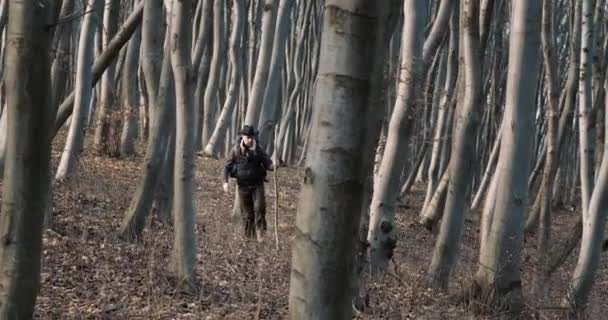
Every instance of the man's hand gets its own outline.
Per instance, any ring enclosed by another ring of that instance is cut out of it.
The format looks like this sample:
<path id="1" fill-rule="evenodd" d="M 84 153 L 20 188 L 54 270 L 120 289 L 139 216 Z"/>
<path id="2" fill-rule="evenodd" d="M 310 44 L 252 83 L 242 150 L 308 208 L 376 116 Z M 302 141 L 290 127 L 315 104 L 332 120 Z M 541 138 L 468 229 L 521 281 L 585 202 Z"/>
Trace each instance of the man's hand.
<path id="1" fill-rule="evenodd" d="M 224 182 L 223 185 L 223 191 L 226 193 L 230 192 L 229 191 L 229 184 L 228 182 Z"/>

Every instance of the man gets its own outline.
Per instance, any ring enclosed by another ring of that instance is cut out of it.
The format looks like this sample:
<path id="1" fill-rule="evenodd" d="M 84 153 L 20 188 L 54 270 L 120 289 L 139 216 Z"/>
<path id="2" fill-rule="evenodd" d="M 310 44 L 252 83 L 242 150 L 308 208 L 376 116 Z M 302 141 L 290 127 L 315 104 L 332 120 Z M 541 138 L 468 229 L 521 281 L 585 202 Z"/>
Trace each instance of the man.
<path id="1" fill-rule="evenodd" d="M 266 209 L 264 184 L 266 176 L 266 170 L 270 171 L 274 170 L 272 161 L 269 157 L 258 144 L 256 138 L 258 133 L 253 126 L 246 125 L 239 133 L 241 135 L 240 141 L 231 152 L 226 163 L 224 170 L 224 181 L 223 186 L 224 192 L 229 192 L 228 177 L 236 178 L 237 182 L 239 197 L 239 202 L 244 225 L 245 236 L 249 238 L 253 238 L 255 234 L 259 243 L 263 240 L 263 232 L 268 228 L 265 217 Z"/>

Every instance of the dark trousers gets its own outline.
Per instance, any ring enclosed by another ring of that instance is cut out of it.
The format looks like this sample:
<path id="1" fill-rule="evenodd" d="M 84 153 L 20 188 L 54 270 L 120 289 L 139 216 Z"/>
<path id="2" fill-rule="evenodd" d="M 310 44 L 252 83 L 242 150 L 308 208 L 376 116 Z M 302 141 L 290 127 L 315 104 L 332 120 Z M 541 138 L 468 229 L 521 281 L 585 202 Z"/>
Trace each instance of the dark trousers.
<path id="1" fill-rule="evenodd" d="M 239 201 L 244 228 L 245 235 L 250 238 L 255 236 L 256 229 L 263 231 L 267 230 L 267 225 L 265 217 L 266 211 L 264 184 L 262 184 L 251 186 L 238 186 L 239 197 Z"/>

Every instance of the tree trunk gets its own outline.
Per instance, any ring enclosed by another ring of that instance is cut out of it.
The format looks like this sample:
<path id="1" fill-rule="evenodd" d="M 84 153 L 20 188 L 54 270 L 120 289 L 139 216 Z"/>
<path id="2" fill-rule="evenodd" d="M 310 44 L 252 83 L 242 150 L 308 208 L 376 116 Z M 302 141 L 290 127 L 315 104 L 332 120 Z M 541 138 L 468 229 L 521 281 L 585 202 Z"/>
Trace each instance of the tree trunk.
<path id="1" fill-rule="evenodd" d="M 285 59 L 285 52 L 287 36 L 290 34 L 292 8 L 296 0 L 281 0 L 278 10 L 278 17 L 274 37 L 272 54 L 266 89 L 262 101 L 261 113 L 258 125 L 260 132 L 260 139 L 263 145 L 269 145 L 270 138 L 274 131 L 276 121 L 279 111 L 278 105 L 279 105 L 280 72 L 283 68 L 283 64 Z"/>
<path id="2" fill-rule="evenodd" d="M 214 0 L 213 17 L 213 29 L 214 33 L 213 40 L 213 51 L 210 70 L 204 96 L 204 114 L 203 118 L 201 143 L 203 146 L 207 144 L 210 138 L 214 128 L 214 116 L 216 112 L 216 107 L 218 100 L 218 87 L 220 80 L 220 72 L 224 57 L 224 40 L 223 36 L 224 32 L 223 11 L 223 0 Z"/>
<path id="3" fill-rule="evenodd" d="M 324 22 L 321 43 L 320 63 L 314 113 L 304 179 L 296 220 L 296 236 L 293 243 L 289 307 L 290 319 L 296 320 L 305 319 L 350 319 L 352 315 L 352 300 L 350 282 L 354 273 L 355 241 L 363 200 L 363 185 L 372 168 L 374 134 L 379 133 L 376 117 L 376 106 L 369 101 L 369 92 L 379 88 L 380 83 L 369 81 L 372 75 L 376 50 L 368 50 L 370 42 L 375 44 L 376 28 L 382 21 L 377 15 L 389 6 L 383 2 L 328 0 L 325 5 Z"/>
<path id="4" fill-rule="evenodd" d="M 0 246 L 0 319 L 32 319 L 37 295 L 40 287 L 40 280 L 43 222 L 50 200 L 50 168 L 51 134 L 55 108 L 51 103 L 49 47 L 51 38 L 51 29 L 47 27 L 51 23 L 52 5 L 51 1 L 12 1 L 9 7 L 8 22 L 6 33 L 6 75 L 5 80 L 7 99 L 7 106 L 4 112 L 8 114 L 8 143 L 3 184 L 2 216 L 0 214 L 0 233 L 3 240 Z"/>
<path id="5" fill-rule="evenodd" d="M 447 67 L 445 83 L 445 90 L 441 100 L 435 128 L 431 158 L 429 166 L 427 191 L 424 204 L 422 208 L 425 209 L 430 201 L 434 193 L 439 179 L 441 175 L 440 171 L 440 157 L 442 146 L 444 149 L 446 144 L 445 140 L 446 136 L 449 132 L 448 128 L 451 123 L 447 121 L 451 101 L 454 94 L 455 85 L 458 71 L 459 21 L 459 9 L 453 10 L 450 22 L 449 44 L 447 62 Z"/>
<path id="6" fill-rule="evenodd" d="M 70 68 L 70 41 L 72 33 L 72 25 L 68 23 L 61 24 L 56 27 L 54 43 L 55 41 L 57 43 L 56 50 L 52 64 L 51 71 L 52 97 L 51 103 L 56 106 L 60 103 L 66 90 Z M 60 17 L 64 17 L 72 13 L 74 9 L 74 0 L 63 0 Z"/>
<path id="7" fill-rule="evenodd" d="M 92 80 L 91 87 L 94 87 L 101 76 L 107 68 L 114 60 L 119 53 L 121 48 L 125 45 L 135 31 L 137 27 L 141 22 L 143 11 L 145 1 L 142 1 L 135 7 L 120 29 L 109 44 L 107 48 L 95 61 L 92 68 Z M 75 96 L 73 91 L 67 98 L 65 98 L 59 107 L 55 122 L 55 133 L 52 135 L 55 136 L 57 132 L 66 121 L 72 112 Z"/>
<path id="8" fill-rule="evenodd" d="M 174 179 L 174 194 L 173 209 L 175 232 L 173 252 L 173 270 L 177 278 L 178 288 L 187 292 L 194 292 L 196 280 L 196 246 L 195 221 L 193 177 L 194 173 L 194 133 L 192 129 L 195 115 L 193 101 L 193 95 L 191 79 L 192 70 L 190 50 L 191 34 L 190 20 L 192 0 L 183 0 L 174 2 L 172 15 L 171 42 L 171 58 L 175 81 L 176 105 L 176 145 Z"/>
<path id="9" fill-rule="evenodd" d="M 247 107 L 247 111 L 244 123 L 246 125 L 258 125 L 263 101 L 269 74 L 272 51 L 276 17 L 275 13 L 277 0 L 265 0 L 263 8 L 264 12 L 262 32 L 262 37 L 255 71 L 255 75 L 251 86 L 249 99 Z"/>
<path id="10" fill-rule="evenodd" d="M 497 164 L 499 155 L 500 145 L 502 133 L 502 124 L 493 145 L 490 157 L 487 164 L 485 172 L 477 192 L 472 203 L 471 207 L 471 211 L 476 211 L 480 205 L 491 178 L 494 174 L 493 173 L 498 167 L 494 165 Z"/>
<path id="11" fill-rule="evenodd" d="M 391 258 L 396 244 L 396 228 L 394 224 L 394 214 L 396 201 L 399 195 L 400 187 L 400 175 L 406 164 L 409 142 L 412 131 L 412 123 L 416 113 L 416 95 L 420 90 L 415 86 L 421 82 L 423 70 L 419 70 L 421 66 L 417 63 L 422 58 L 423 34 L 426 16 L 426 7 L 421 0 L 407 0 L 404 5 L 404 22 L 402 44 L 402 58 L 398 94 L 389 125 L 387 143 L 379 170 L 378 180 L 376 184 L 370 208 L 370 228 L 368 234 L 368 240 L 370 244 L 370 262 L 373 269 L 383 269 Z"/>
<path id="12" fill-rule="evenodd" d="M 484 249 L 480 254 L 480 265 L 475 281 L 482 296 L 490 298 L 491 303 L 499 307 L 519 311 L 523 306 L 520 264 L 523 234 L 524 213 L 527 207 L 528 197 L 527 182 L 530 170 L 530 160 L 531 142 L 538 69 L 538 54 L 540 27 L 541 2 L 534 0 L 521 0 L 513 3 L 511 23 L 508 74 L 504 120 L 508 125 L 503 128 L 498 172 L 500 176 L 496 192 L 496 199 L 492 222 Z"/>
<path id="13" fill-rule="evenodd" d="M 240 81 L 242 72 L 244 71 L 243 64 L 241 41 L 243 34 L 243 28 L 245 20 L 245 4 L 243 0 L 234 0 L 233 8 L 234 22 L 230 39 L 230 52 L 229 52 L 231 67 L 230 85 L 228 90 L 227 97 L 216 125 L 214 130 L 203 152 L 209 156 L 216 157 L 220 146 L 224 140 L 226 134 L 226 130 L 230 124 L 230 120 L 233 114 L 235 106 L 237 105 L 238 91 L 241 83 Z"/>
<path id="14" fill-rule="evenodd" d="M 78 58 L 75 88 L 74 92 L 76 93 L 74 105 L 76 106 L 71 118 L 71 122 L 65 146 L 57 171 L 55 178 L 59 180 L 69 179 L 76 171 L 78 166 L 80 153 L 83 146 L 87 123 L 86 122 L 89 112 L 92 90 L 91 86 L 89 85 L 92 81 L 92 72 L 91 63 L 94 58 L 94 44 L 93 40 L 99 17 L 103 9 L 103 0 L 89 0 L 85 10 L 89 11 L 84 18 L 80 36 L 78 52 Z"/>
<path id="15" fill-rule="evenodd" d="M 463 36 L 463 65 L 460 69 L 464 71 L 464 96 L 458 108 L 458 120 L 455 127 L 451 160 L 449 169 L 450 177 L 444 213 L 439 235 L 435 245 L 433 257 L 429 271 L 430 287 L 447 289 L 449 274 L 455 264 L 463 231 L 465 210 L 469 208 L 470 190 L 475 163 L 475 139 L 480 118 L 481 98 L 481 73 L 482 69 L 479 48 L 479 36 L 478 15 L 479 5 L 478 0 L 465 0 L 461 5 L 461 21 Z"/>
<path id="16" fill-rule="evenodd" d="M 540 192 L 542 192 L 542 203 L 540 211 L 540 231 L 538 237 L 538 245 L 537 282 L 534 287 L 541 293 L 544 288 L 544 284 L 548 279 L 548 252 L 551 229 L 551 210 L 553 183 L 557 166 L 557 156 L 556 152 L 557 146 L 558 115 L 559 111 L 558 101 L 559 97 L 557 81 L 556 66 L 554 55 L 554 41 L 552 19 L 552 0 L 544 0 L 543 5 L 541 38 L 543 47 L 543 60 L 544 64 L 546 92 L 548 101 L 547 108 L 548 117 L 547 138 L 546 163 L 542 181 L 543 181 Z"/>
<path id="17" fill-rule="evenodd" d="M 581 194 L 583 214 L 583 221 L 587 219 L 589 203 L 593 187 L 594 176 L 593 171 L 593 149 L 591 129 L 592 123 L 592 65 L 594 52 L 593 0 L 582 0 L 582 17 L 581 42 L 579 86 L 579 136 L 580 142 L 579 146 L 581 177 Z"/>
<path id="18" fill-rule="evenodd" d="M 120 142 L 120 153 L 122 157 L 131 157 L 135 152 L 135 139 L 137 132 L 138 106 L 137 72 L 139 67 L 139 63 L 141 39 L 141 28 L 138 28 L 132 38 L 127 48 L 126 58 L 122 81 L 122 88 L 121 93 L 123 97 L 123 125 Z"/>
<path id="19" fill-rule="evenodd" d="M 116 143 L 119 138 L 114 131 L 115 123 L 117 119 L 115 115 L 117 108 L 117 100 L 113 78 L 114 80 L 116 69 L 116 63 L 111 63 L 106 69 L 102 76 L 101 85 L 101 91 L 98 110 L 96 120 L 96 127 L 94 141 L 94 145 L 95 149 L 98 154 L 107 154 L 113 156 L 117 155 L 118 144 Z M 107 50 L 110 41 L 117 31 L 120 6 L 119 1 L 111 0 L 106 0 L 103 18 L 102 44 L 103 51 Z"/>
<path id="20" fill-rule="evenodd" d="M 170 46 L 166 45 L 164 57 L 162 57 L 163 49 L 162 37 L 163 29 L 163 24 L 159 22 L 164 20 L 162 0 L 146 0 L 142 33 L 142 46 L 143 52 L 142 59 L 143 71 L 146 82 L 147 94 L 149 98 L 150 120 L 150 130 L 141 179 L 121 224 L 120 231 L 121 237 L 128 240 L 135 240 L 142 232 L 154 198 L 155 191 L 158 185 L 166 147 L 170 125 L 171 113 L 175 111 L 171 109 L 174 99 L 174 83 L 171 65 Z M 169 27 L 166 34 L 170 34 Z M 158 69 L 162 66 L 162 70 Z"/>
<path id="21" fill-rule="evenodd" d="M 583 221 L 581 249 L 575 270 L 574 271 L 567 295 L 563 303 L 564 307 L 569 307 L 576 311 L 582 310 L 587 303 L 588 299 L 600 261 L 600 255 L 602 250 L 608 206 L 608 144 L 604 144 L 603 158 L 597 182 L 590 201 L 588 214 Z M 608 134 L 608 118 L 604 122 L 605 125 L 604 132 Z M 608 80 L 605 85 L 608 87 Z M 608 116 L 608 112 L 604 114 Z"/>
<path id="22" fill-rule="evenodd" d="M 557 147 L 556 154 L 560 153 L 564 144 L 564 138 L 572 122 L 572 115 L 576 104 L 577 86 L 579 79 L 580 46 L 581 34 L 581 2 L 576 2 L 574 6 L 572 34 L 570 42 L 570 60 L 567 80 L 559 103 L 562 109 L 559 122 L 557 137 Z M 536 227 L 538 223 L 540 214 L 540 206 L 534 205 L 527 219 L 525 229 L 528 232 L 533 231 Z M 540 204 L 540 197 L 543 193 L 538 193 L 534 204 Z M 546 158 L 546 153 L 541 155 L 541 159 L 539 159 L 539 167 Z M 535 184 L 531 180 L 530 185 Z"/>

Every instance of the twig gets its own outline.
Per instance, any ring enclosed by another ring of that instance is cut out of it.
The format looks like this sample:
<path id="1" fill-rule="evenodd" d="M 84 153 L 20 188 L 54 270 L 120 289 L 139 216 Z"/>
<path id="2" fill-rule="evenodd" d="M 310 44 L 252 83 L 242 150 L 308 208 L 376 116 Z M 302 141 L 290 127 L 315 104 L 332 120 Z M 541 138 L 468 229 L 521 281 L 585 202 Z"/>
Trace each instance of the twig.
<path id="1" fill-rule="evenodd" d="M 274 223 L 275 243 L 275 247 L 278 252 L 279 249 L 279 245 L 278 224 L 278 215 L 279 197 L 277 180 L 276 173 L 277 169 L 275 168 L 273 175 L 274 188 L 275 196 L 274 218 Z"/>

